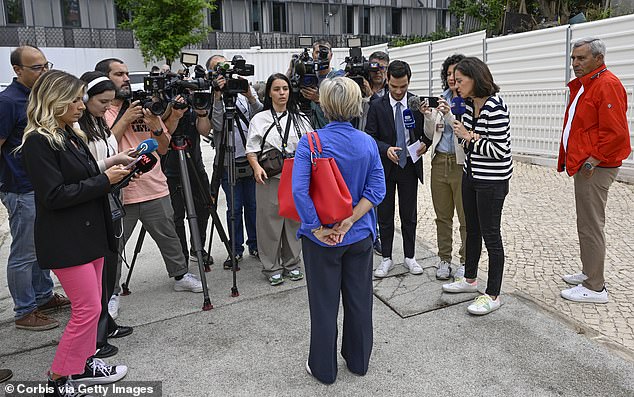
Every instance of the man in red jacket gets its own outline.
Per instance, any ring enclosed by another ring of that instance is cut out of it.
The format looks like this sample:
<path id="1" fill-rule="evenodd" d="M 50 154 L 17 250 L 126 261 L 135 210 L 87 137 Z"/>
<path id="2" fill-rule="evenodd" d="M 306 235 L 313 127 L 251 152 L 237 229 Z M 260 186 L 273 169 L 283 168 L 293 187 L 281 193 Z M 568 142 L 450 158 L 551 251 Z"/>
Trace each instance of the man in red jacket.
<path id="1" fill-rule="evenodd" d="M 564 281 L 575 286 L 561 292 L 562 298 L 577 302 L 608 303 L 608 295 L 604 283 L 605 237 L 604 233 L 605 211 L 609 188 L 615 179 L 623 160 L 627 158 L 631 151 L 627 117 L 627 94 L 620 80 L 606 68 L 604 61 L 605 53 L 605 44 L 598 38 L 586 38 L 574 42 L 571 59 L 576 78 L 569 83 L 570 99 L 565 116 L 558 163 L 558 172 L 565 171 L 574 178 L 577 225 L 582 265 L 582 273 L 561 276 Z"/>

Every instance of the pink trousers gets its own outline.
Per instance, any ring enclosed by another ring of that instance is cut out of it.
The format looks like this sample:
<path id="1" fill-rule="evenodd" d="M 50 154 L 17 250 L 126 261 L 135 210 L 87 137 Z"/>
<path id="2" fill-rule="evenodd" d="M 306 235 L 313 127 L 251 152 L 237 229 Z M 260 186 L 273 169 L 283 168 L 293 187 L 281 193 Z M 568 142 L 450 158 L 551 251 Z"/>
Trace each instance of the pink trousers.
<path id="1" fill-rule="evenodd" d="M 67 296 L 71 302 L 71 316 L 57 348 L 51 369 L 52 373 L 64 376 L 79 374 L 84 372 L 86 360 L 96 352 L 97 327 L 101 309 L 102 271 L 104 263 L 103 257 L 82 265 L 59 269 L 52 269 L 53 273 L 57 276 Z"/>

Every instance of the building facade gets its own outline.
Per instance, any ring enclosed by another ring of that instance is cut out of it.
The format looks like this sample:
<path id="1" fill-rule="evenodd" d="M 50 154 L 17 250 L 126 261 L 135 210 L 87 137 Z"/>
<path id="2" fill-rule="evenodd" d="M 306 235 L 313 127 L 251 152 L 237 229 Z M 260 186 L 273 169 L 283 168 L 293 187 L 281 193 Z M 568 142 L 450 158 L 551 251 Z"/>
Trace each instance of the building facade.
<path id="1" fill-rule="evenodd" d="M 404 36 L 423 36 L 440 29 L 449 30 L 450 18 L 447 8 L 449 0 L 303 0 L 281 1 L 255 0 L 216 0 L 216 11 L 206 10 L 205 23 L 214 29 L 207 43 L 202 43 L 203 47 L 222 47 L 220 38 L 237 37 L 240 47 L 256 45 L 265 38 L 287 38 L 300 35 L 326 37 L 339 36 L 383 37 Z M 128 47 L 130 43 L 124 43 L 130 36 L 117 29 L 118 24 L 130 17 L 117 7 L 114 0 L 0 0 L 0 45 L 16 45 L 14 41 L 25 42 L 40 41 L 50 36 L 45 44 L 50 46 L 57 41 L 64 41 L 57 46 L 72 46 L 85 45 L 89 40 L 95 43 L 87 46 Z"/>

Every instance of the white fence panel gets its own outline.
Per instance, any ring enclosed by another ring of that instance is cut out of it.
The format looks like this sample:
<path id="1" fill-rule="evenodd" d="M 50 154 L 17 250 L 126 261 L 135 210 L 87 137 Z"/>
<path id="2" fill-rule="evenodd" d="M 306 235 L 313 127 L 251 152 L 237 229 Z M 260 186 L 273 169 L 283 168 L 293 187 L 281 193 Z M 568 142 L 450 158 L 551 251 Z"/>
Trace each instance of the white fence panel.
<path id="1" fill-rule="evenodd" d="M 531 90 L 558 89 L 565 88 L 566 81 L 567 31 L 568 27 L 564 26 L 489 39 L 486 40 L 487 62 L 495 81 L 500 87 L 503 92 Z"/>
<path id="2" fill-rule="evenodd" d="M 466 56 L 473 56 L 484 60 L 484 41 L 486 37 L 486 31 L 480 31 L 469 34 L 432 42 L 431 69 L 431 83 L 430 90 L 435 97 L 442 93 L 441 70 L 444 60 L 448 57 L 454 54 L 462 54 Z"/>
<path id="3" fill-rule="evenodd" d="M 634 15 L 626 15 L 626 16 L 611 18 L 595 22 L 575 25 L 571 25 L 572 42 L 585 37 L 592 36 L 602 39 L 606 45 L 606 64 L 613 73 L 627 86 L 634 86 L 634 68 L 632 64 L 634 57 Z"/>
<path id="4" fill-rule="evenodd" d="M 406 62 L 410 65 L 412 73 L 409 90 L 420 95 L 428 95 L 429 89 L 430 57 L 431 42 L 425 42 L 392 49 L 389 51 L 390 61 L 399 60 Z"/>

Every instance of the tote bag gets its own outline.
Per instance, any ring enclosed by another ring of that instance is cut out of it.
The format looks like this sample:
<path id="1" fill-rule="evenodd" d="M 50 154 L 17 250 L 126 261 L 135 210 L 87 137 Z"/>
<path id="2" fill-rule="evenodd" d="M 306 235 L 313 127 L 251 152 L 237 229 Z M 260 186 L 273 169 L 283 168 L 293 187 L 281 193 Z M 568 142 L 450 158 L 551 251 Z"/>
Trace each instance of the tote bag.
<path id="1" fill-rule="evenodd" d="M 311 176 L 309 194 L 312 200 L 321 223 L 325 225 L 337 223 L 351 216 L 353 212 L 351 195 L 334 159 L 321 157 L 322 153 L 322 147 L 317 132 L 309 132 L 307 136 L 311 153 Z M 299 222 L 300 218 L 297 212 L 292 194 L 292 171 L 295 159 L 285 159 L 278 191 L 279 215 Z"/>

